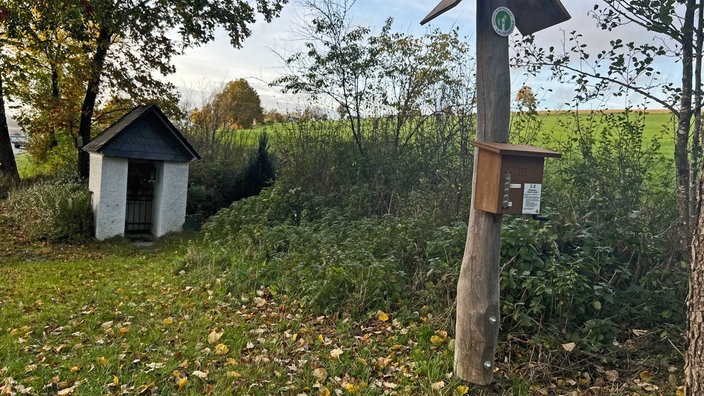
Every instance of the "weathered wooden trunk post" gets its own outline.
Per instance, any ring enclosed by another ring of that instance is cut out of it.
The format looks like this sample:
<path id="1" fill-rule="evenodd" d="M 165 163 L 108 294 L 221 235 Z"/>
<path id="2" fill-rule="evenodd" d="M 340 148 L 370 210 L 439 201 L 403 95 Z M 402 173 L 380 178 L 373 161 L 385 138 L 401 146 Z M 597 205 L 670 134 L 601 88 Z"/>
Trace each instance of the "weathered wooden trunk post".
<path id="1" fill-rule="evenodd" d="M 502 215 L 475 209 L 473 193 L 466 244 L 457 289 L 457 305 L 454 370 L 457 376 L 475 384 L 486 385 L 493 381 L 494 358 L 500 322 L 499 277 Z M 476 9 L 477 87 L 477 142 L 508 142 L 510 115 L 510 78 L 508 44 L 508 37 L 515 24 L 522 33 L 526 35 L 568 19 L 569 15 L 558 0 L 478 0 Z M 443 0 L 420 24 L 426 23 L 457 4 L 462 0 Z M 476 149 L 472 191 L 476 191 L 477 182 Z"/>

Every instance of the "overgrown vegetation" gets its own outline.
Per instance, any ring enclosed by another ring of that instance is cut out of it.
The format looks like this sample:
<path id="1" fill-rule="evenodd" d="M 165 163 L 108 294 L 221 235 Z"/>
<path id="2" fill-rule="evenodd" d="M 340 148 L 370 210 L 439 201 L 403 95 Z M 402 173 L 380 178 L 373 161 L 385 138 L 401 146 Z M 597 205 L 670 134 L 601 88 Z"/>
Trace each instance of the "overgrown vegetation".
<path id="1" fill-rule="evenodd" d="M 63 177 L 39 180 L 26 187 L 16 189 L 10 192 L 8 200 L 5 204 L 12 223 L 17 227 L 31 240 L 44 240 L 50 242 L 82 242 L 92 238 L 93 226 L 93 216 L 91 208 L 91 197 L 85 185 L 74 178 Z"/>
<path id="2" fill-rule="evenodd" d="M 442 163 L 433 161 L 431 135 L 419 134 L 413 141 L 422 148 L 408 157 L 367 156 L 367 164 L 383 158 L 385 162 L 366 168 L 358 164 L 353 141 L 329 125 L 301 124 L 289 130 L 284 148 L 277 150 L 282 168 L 277 183 L 258 196 L 237 202 L 211 218 L 204 228 L 205 244 L 191 246 L 179 269 L 208 267 L 223 275 L 232 293 L 264 287 L 299 298 L 307 309 L 323 314 L 346 312 L 357 316 L 380 309 L 395 312 L 413 312 L 427 306 L 444 315 L 451 330 L 455 288 L 466 235 L 466 212 L 469 201 L 465 190 L 472 156 Z M 637 112 L 594 114 L 562 125 L 566 139 L 552 140 L 551 147 L 563 151 L 564 158 L 548 164 L 544 210 L 552 218 L 546 223 L 523 217 L 507 217 L 503 226 L 501 275 L 502 333 L 550 348 L 573 342 L 582 351 L 604 355 L 604 362 L 622 367 L 622 357 L 633 353 L 633 339 L 663 353 L 653 369 L 662 370 L 681 363 L 681 358 L 669 345 L 683 346 L 681 335 L 685 319 L 686 268 L 669 255 L 671 225 L 676 217 L 671 168 L 663 158 L 657 142 L 642 139 L 644 114 Z M 452 139 L 444 153 L 460 152 L 461 140 Z M 438 118 L 433 128 L 446 122 L 457 125 L 458 117 Z M 670 340 L 665 346 L 655 347 L 653 341 Z M 384 153 L 382 139 L 374 148 Z M 366 170 L 374 169 L 373 178 L 367 177 Z"/>

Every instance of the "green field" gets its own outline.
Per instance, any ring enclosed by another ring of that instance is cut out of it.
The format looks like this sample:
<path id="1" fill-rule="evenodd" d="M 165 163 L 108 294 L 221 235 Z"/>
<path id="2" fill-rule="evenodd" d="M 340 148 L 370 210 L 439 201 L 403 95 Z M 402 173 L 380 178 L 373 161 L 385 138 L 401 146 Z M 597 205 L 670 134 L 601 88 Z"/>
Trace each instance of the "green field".
<path id="1" fill-rule="evenodd" d="M 661 152 L 669 157 L 671 156 L 674 150 L 674 141 L 676 125 L 676 121 L 670 112 L 658 111 L 647 112 L 644 121 L 643 138 L 644 144 L 649 143 L 651 139 L 656 138 L 660 139 L 661 148 Z M 582 128 L 589 126 L 590 120 L 593 115 L 587 112 L 582 114 L 576 119 L 574 112 L 553 112 L 541 114 L 540 119 L 543 123 L 542 132 L 539 139 L 552 140 L 562 140 L 567 138 L 573 134 L 578 127 L 577 123 L 578 119 Z M 600 115 L 595 115 L 593 123 L 600 124 Z M 604 125 L 599 125 L 597 129 L 608 127 Z"/>

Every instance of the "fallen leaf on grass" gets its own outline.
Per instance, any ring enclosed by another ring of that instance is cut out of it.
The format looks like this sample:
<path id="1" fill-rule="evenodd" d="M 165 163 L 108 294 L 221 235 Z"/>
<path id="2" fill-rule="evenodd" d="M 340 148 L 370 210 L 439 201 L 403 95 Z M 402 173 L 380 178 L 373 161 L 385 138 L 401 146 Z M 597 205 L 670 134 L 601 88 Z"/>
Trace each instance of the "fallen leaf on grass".
<path id="1" fill-rule="evenodd" d="M 208 340 L 209 344 L 216 344 L 220 338 L 221 338 L 224 333 L 225 332 L 217 332 L 217 328 L 211 331 L 208 335 Z"/>
<path id="2" fill-rule="evenodd" d="M 389 317 L 388 314 L 380 310 L 377 313 L 377 319 L 383 322 L 384 322 L 388 321 Z"/>
<path id="3" fill-rule="evenodd" d="M 76 385 L 73 386 L 62 390 L 61 390 L 56 394 L 59 396 L 61 396 L 70 395 L 74 393 L 76 389 Z"/>
<path id="4" fill-rule="evenodd" d="M 312 375 L 319 381 L 317 382 L 322 382 L 327 378 L 328 374 L 325 368 L 317 368 L 313 370 Z"/>
<path id="5" fill-rule="evenodd" d="M 432 384 L 431 385 L 431 389 L 434 390 L 439 390 L 445 387 L 445 382 L 443 381 L 439 381 Z"/>
<path id="6" fill-rule="evenodd" d="M 444 341 L 441 337 L 437 335 L 433 335 L 432 337 L 431 335 L 430 342 L 434 345 L 439 345 L 443 343 Z"/>
<path id="7" fill-rule="evenodd" d="M 220 343 L 215 348 L 215 354 L 218 355 L 225 355 L 229 352 L 229 348 L 226 344 Z"/>
<path id="8" fill-rule="evenodd" d="M 259 297 L 255 297 L 253 300 L 254 304 L 258 307 L 262 307 L 263 306 L 266 304 L 266 300 L 263 298 Z"/>
<path id="9" fill-rule="evenodd" d="M 339 359 L 339 356 L 343 354 L 344 351 L 342 349 L 338 348 L 331 350 L 330 354 L 333 359 Z"/>

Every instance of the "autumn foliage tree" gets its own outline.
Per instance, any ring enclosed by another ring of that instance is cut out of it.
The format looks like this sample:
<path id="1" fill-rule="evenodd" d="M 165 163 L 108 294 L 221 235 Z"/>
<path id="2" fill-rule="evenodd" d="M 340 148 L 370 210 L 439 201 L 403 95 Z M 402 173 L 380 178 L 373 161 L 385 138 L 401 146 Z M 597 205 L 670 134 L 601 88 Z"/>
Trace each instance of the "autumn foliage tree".
<path id="1" fill-rule="evenodd" d="M 227 125 L 233 129 L 249 129 L 256 123 L 263 123 L 263 111 L 260 99 L 257 93 L 249 84 L 245 79 L 238 79 L 227 84 L 222 91 L 215 96 L 212 106 L 214 110 L 223 115 L 223 120 Z"/>
<path id="2" fill-rule="evenodd" d="M 96 107 L 103 92 L 121 93 L 135 100 L 166 98 L 175 100 L 174 87 L 158 78 L 158 74 L 167 75 L 176 71 L 171 61 L 173 56 L 183 53 L 184 49 L 213 41 L 216 29 L 224 29 L 230 37 L 230 43 L 237 48 L 251 33 L 249 27 L 259 15 L 269 22 L 278 15 L 287 0 L 259 0 L 255 2 L 245 0 L 203 1 L 199 0 L 147 2 L 128 0 L 83 0 L 79 2 L 48 0 L 38 2 L 23 2 L 15 0 L 6 0 L 7 18 L 30 43 L 44 42 L 57 48 L 59 36 L 76 47 L 65 47 L 60 51 L 50 51 L 55 56 L 64 53 L 79 56 L 86 68 L 73 74 L 81 80 L 82 95 L 76 136 L 80 146 L 90 140 Z M 9 66 L 28 70 L 36 65 L 34 57 L 21 57 L 30 64 L 20 64 L 17 57 Z M 88 157 L 79 150 L 79 171 L 84 176 L 88 175 Z M 57 27 L 54 35 L 45 37 L 42 33 L 48 25 Z M 54 56 L 48 64 L 57 63 Z"/>

